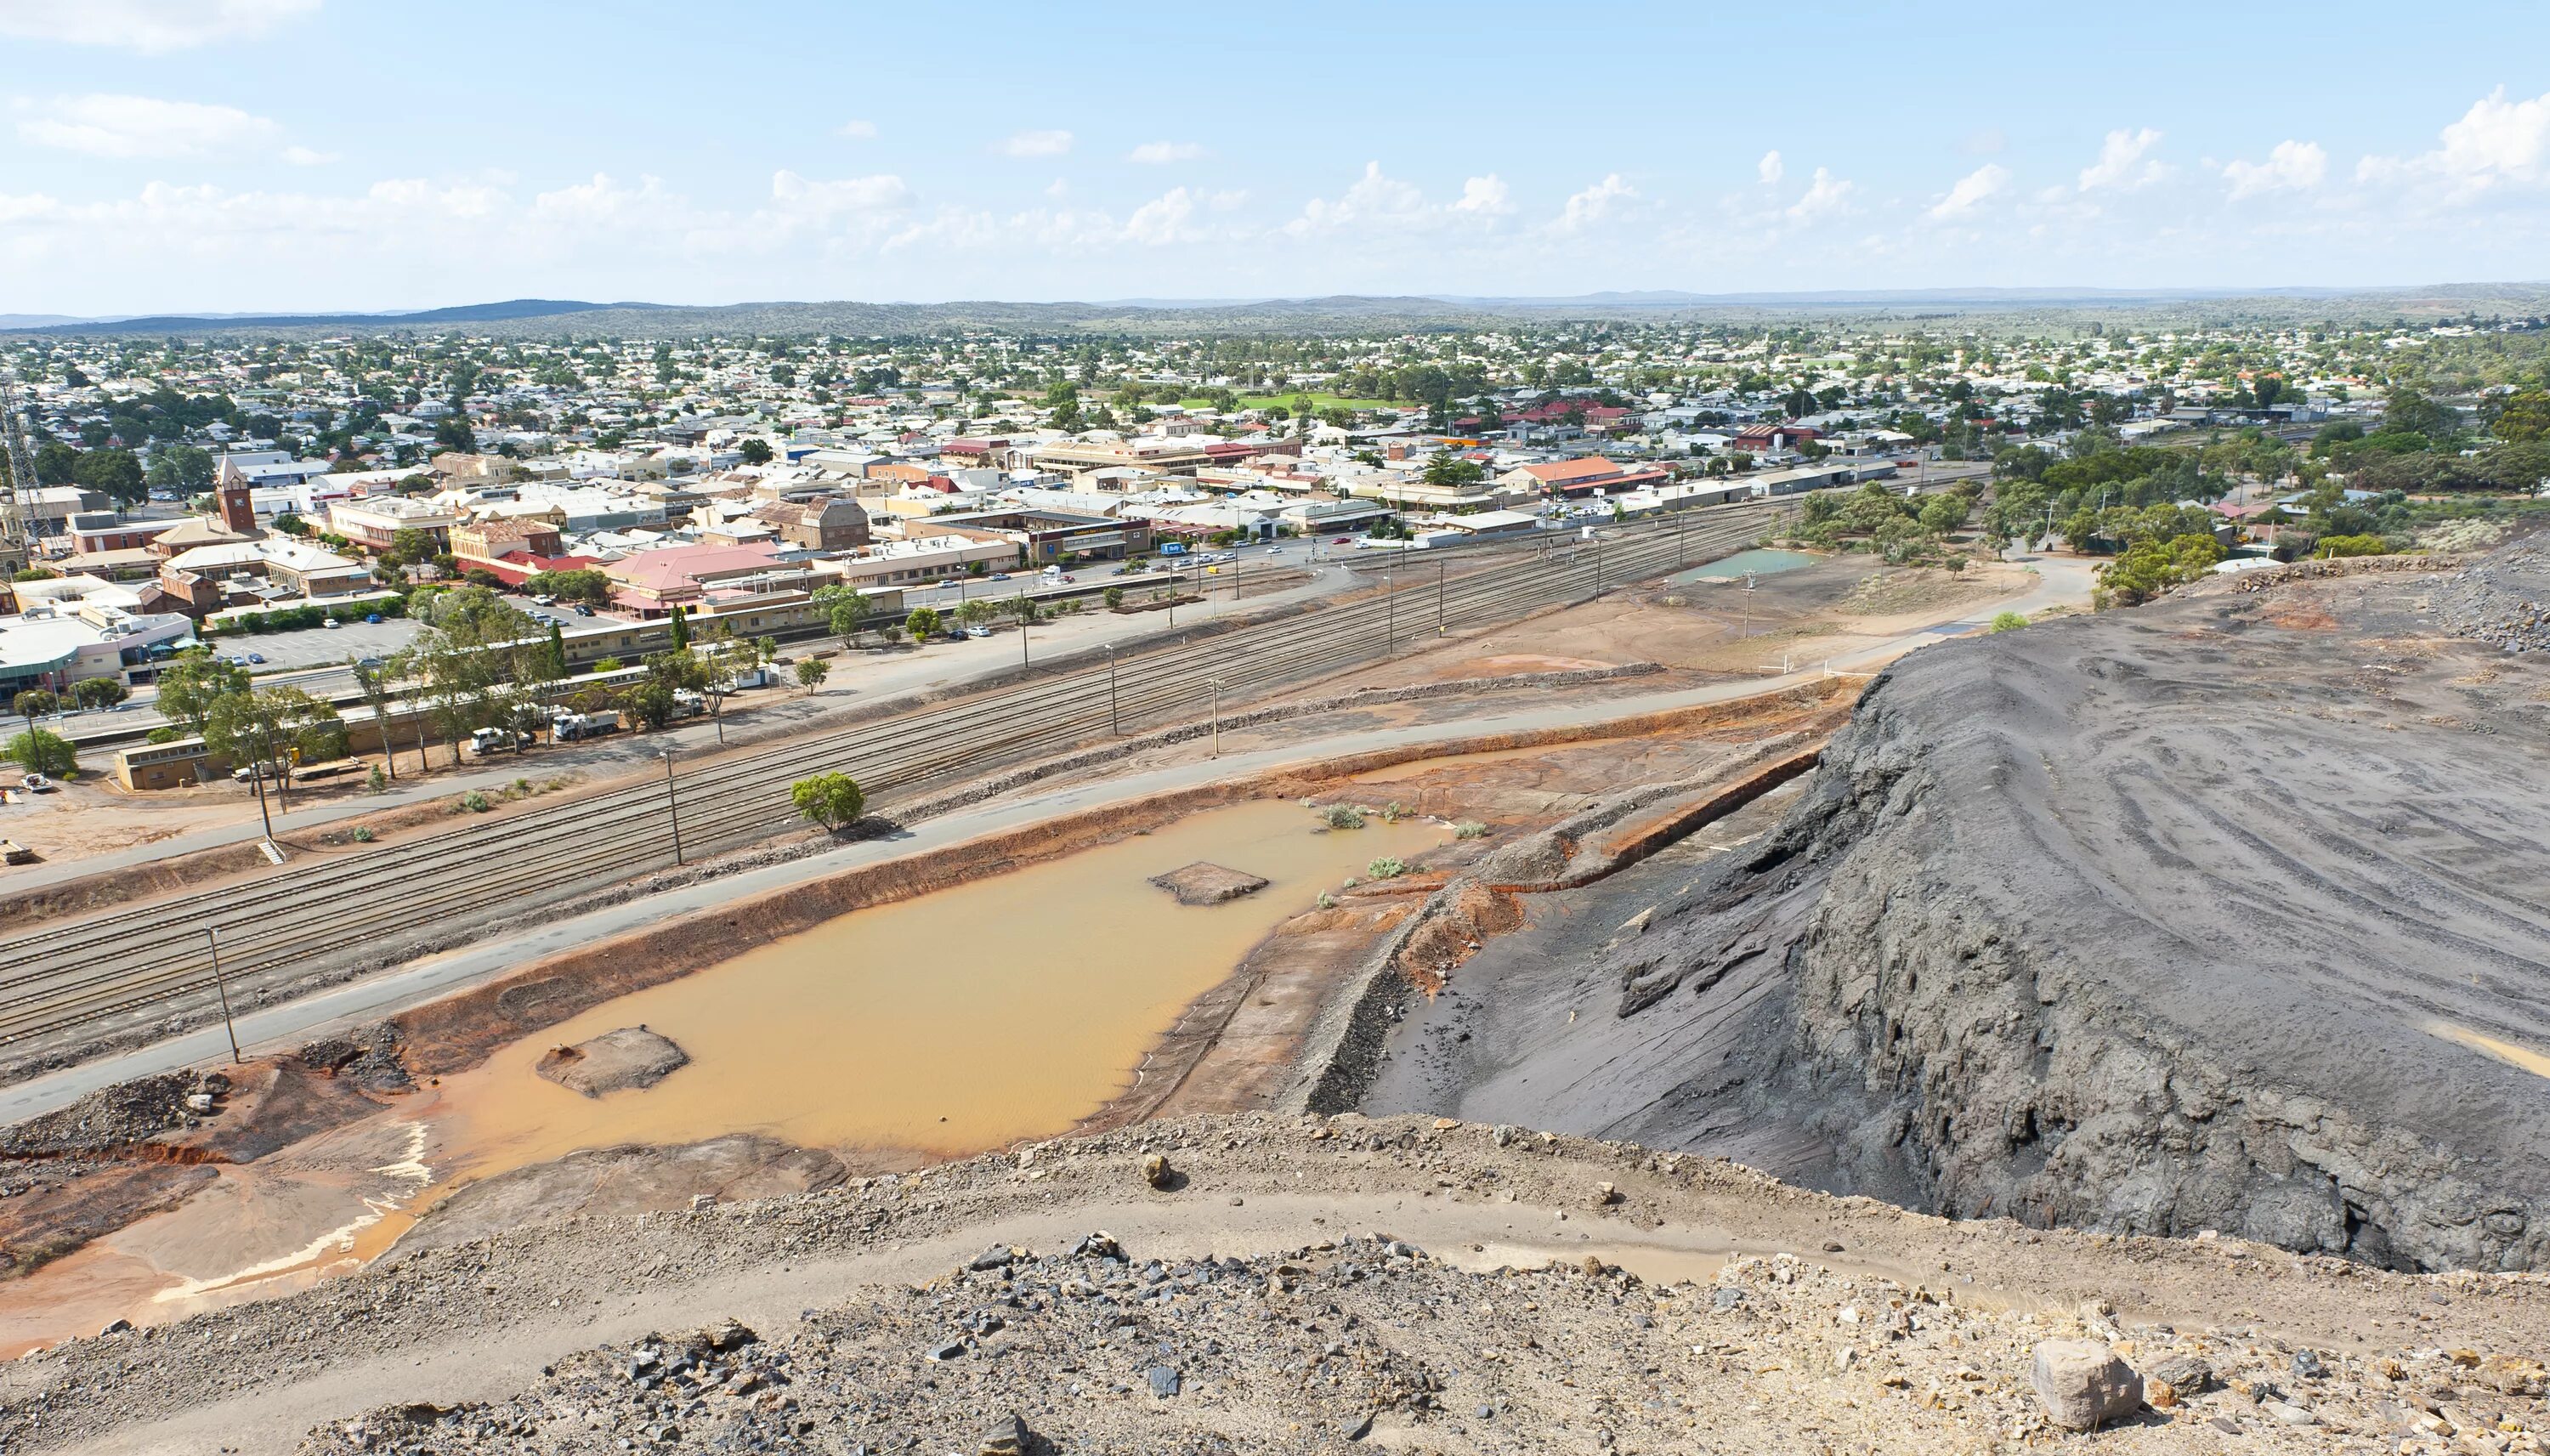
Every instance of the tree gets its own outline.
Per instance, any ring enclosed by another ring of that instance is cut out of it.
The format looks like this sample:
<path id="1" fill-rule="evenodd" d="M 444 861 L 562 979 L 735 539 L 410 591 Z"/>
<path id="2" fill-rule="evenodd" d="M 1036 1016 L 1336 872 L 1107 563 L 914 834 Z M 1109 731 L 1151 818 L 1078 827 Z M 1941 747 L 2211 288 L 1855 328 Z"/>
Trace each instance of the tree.
<path id="1" fill-rule="evenodd" d="M 686 614 L 683 608 L 675 605 L 670 612 L 670 638 L 673 649 L 677 651 L 685 650 L 690 646 L 691 634 Z"/>
<path id="2" fill-rule="evenodd" d="M 76 750 L 69 741 L 48 730 L 32 728 L 13 736 L 0 748 L 8 759 L 17 763 L 26 771 L 65 778 L 76 769 Z"/>
<path id="3" fill-rule="evenodd" d="M 822 659 L 807 657 L 795 662 L 794 674 L 800 686 L 811 690 L 820 686 L 829 677 L 829 664 Z"/>
<path id="4" fill-rule="evenodd" d="M 477 447 L 474 432 L 465 417 L 455 414 L 444 418 L 437 424 L 434 437 L 436 444 L 443 449 L 465 453 L 476 453 Z"/>
<path id="5" fill-rule="evenodd" d="M 58 710 L 59 700 L 55 693 L 45 689 L 29 689 L 18 692 L 12 699 L 12 711 L 25 720 L 32 729 L 35 719 L 52 714 Z"/>
<path id="6" fill-rule="evenodd" d="M 2534 442 L 2550 438 L 2550 391 L 2534 389 L 2518 392 L 2506 398 L 2494 415 L 2491 427 L 2498 437 L 2508 442 Z"/>
<path id="7" fill-rule="evenodd" d="M 1435 454 L 1427 462 L 1422 477 L 1426 484 L 1441 487 L 1455 487 L 1476 484 L 1486 477 L 1484 467 L 1477 462 L 1449 452 Z"/>
<path id="8" fill-rule="evenodd" d="M 71 686 L 71 696 L 82 709 L 97 709 L 123 702 L 130 696 L 129 690 L 120 679 L 109 677 L 82 679 Z"/>
<path id="9" fill-rule="evenodd" d="M 569 674 L 562 634 L 562 628 L 553 619 L 548 626 L 544 652 L 541 660 L 542 680 L 552 682 L 564 679 Z"/>
<path id="10" fill-rule="evenodd" d="M 803 818 L 820 825 L 829 831 L 857 821 L 864 811 L 864 793 L 847 774 L 826 771 L 798 781 L 792 787 L 792 801 Z"/>
<path id="11" fill-rule="evenodd" d="M 909 614 L 904 625 L 906 630 L 918 640 L 924 640 L 941 631 L 940 615 L 933 609 L 922 606 Z"/>
<path id="12" fill-rule="evenodd" d="M 431 559 L 436 553 L 434 541 L 430 533 L 416 528 L 401 528 L 394 531 L 389 546 L 379 554 L 384 563 L 396 566 L 408 566 L 421 564 Z"/>
<path id="13" fill-rule="evenodd" d="M 105 494 L 125 508 L 138 505 L 147 499 L 148 492 L 144 468 L 132 450 L 116 448 L 90 450 L 79 457 L 73 473 L 76 485 Z"/>
<path id="14" fill-rule="evenodd" d="M 738 448 L 744 464 L 755 466 L 768 465 L 774 457 L 774 452 L 767 441 L 757 437 L 744 439 Z"/>
<path id="15" fill-rule="evenodd" d="M 395 782 L 395 754 L 389 734 L 390 707 L 389 682 L 383 667 L 367 666 L 363 658 L 348 659 L 347 667 L 372 716 L 372 724 L 381 743 L 388 779 Z M 420 764 L 424 762 L 420 747 Z"/>
<path id="16" fill-rule="evenodd" d="M 408 650 L 434 720 L 450 737 L 453 764 L 459 765 L 459 741 L 475 728 L 516 722 L 529 685 L 542 681 L 540 668 L 546 657 L 547 641 L 527 616 L 484 587 L 465 586 L 427 595 L 413 613 L 425 626 Z"/>
<path id="17" fill-rule="evenodd" d="M 225 694 L 214 702 L 203 733 L 208 748 L 239 766 L 272 766 L 279 787 L 288 785 L 288 769 L 295 763 L 343 756 L 345 732 L 335 707 L 297 687 L 281 686 Z"/>
<path id="18" fill-rule="evenodd" d="M 36 451 L 34 465 L 38 484 L 50 486 L 68 485 L 74 482 L 80 452 L 68 444 L 57 440 L 47 442 Z"/>
<path id="19" fill-rule="evenodd" d="M 212 705 L 224 695 L 247 692 L 250 677 L 245 668 L 219 661 L 207 647 L 195 647 L 180 652 L 158 674 L 156 704 L 163 717 L 185 726 L 190 735 L 204 735 Z"/>
<path id="20" fill-rule="evenodd" d="M 841 639 L 845 648 L 854 647 L 861 632 L 865 612 L 861 604 L 854 600 L 836 600 L 830 605 L 828 623 L 829 630 Z"/>

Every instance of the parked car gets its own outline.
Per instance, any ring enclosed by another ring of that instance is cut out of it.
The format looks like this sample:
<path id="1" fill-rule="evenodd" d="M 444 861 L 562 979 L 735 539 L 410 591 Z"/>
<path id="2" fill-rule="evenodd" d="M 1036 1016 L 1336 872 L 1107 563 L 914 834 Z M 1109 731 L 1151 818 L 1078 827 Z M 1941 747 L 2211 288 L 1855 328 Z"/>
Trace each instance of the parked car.
<path id="1" fill-rule="evenodd" d="M 49 777 L 40 772 L 28 772 L 23 776 L 22 786 L 28 793 L 49 793 L 53 787 Z"/>
<path id="2" fill-rule="evenodd" d="M 989 638 L 994 634 L 992 630 L 986 626 L 976 625 L 964 629 L 964 636 L 972 638 Z"/>
<path id="3" fill-rule="evenodd" d="M 251 652 L 246 655 L 246 662 L 255 665 L 264 665 L 266 660 L 261 653 Z"/>
<path id="4" fill-rule="evenodd" d="M 333 630 L 340 629 L 343 624 L 334 616 L 324 619 L 324 625 L 326 629 Z"/>
<path id="5" fill-rule="evenodd" d="M 367 624 L 374 625 L 380 624 L 383 620 L 381 614 L 374 612 L 366 615 L 364 620 Z"/>
<path id="6" fill-rule="evenodd" d="M 572 608 L 578 616 L 590 618 L 596 615 L 595 610 L 591 605 L 578 603 Z"/>
<path id="7" fill-rule="evenodd" d="M 1331 540 L 1330 544 L 1335 545 L 1350 545 L 1354 539 L 1350 536 L 1340 536 Z"/>
<path id="8" fill-rule="evenodd" d="M 533 596 L 531 600 L 537 605 L 546 607 L 554 605 L 557 598 L 552 594 L 544 594 Z"/>

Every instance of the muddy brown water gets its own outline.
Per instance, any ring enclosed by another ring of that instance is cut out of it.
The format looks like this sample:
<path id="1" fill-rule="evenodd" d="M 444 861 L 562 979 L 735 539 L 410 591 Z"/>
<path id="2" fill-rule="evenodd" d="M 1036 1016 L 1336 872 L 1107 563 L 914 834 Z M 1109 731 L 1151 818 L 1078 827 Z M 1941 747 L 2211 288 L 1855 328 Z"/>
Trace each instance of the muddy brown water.
<path id="1" fill-rule="evenodd" d="M 138 1222 L 0 1290 L 0 1357 L 95 1331 L 114 1317 L 160 1324 L 206 1309 L 282 1294 L 355 1269 L 386 1250 L 425 1208 L 457 1186 L 589 1147 L 689 1141 L 756 1131 L 817 1148 L 910 1152 L 934 1161 L 1065 1131 L 1129 1086 L 1145 1053 L 1193 999 L 1223 980 L 1272 928 L 1386 855 L 1409 859 L 1450 837 L 1446 825 L 1415 820 L 1317 833 L 1313 814 L 1288 801 L 1259 801 L 1190 816 L 1156 831 L 892 905 L 864 909 L 683 978 L 622 997 L 518 1043 L 350 1128 L 257 1166 L 223 1169 L 221 1180 L 177 1209 Z M 589 1099 L 535 1075 L 533 1065 L 552 1046 L 638 1024 L 673 1038 L 692 1060 L 653 1088 Z M 1266 877 L 1267 889 L 1218 906 L 1186 907 L 1145 881 L 1200 859 Z"/>

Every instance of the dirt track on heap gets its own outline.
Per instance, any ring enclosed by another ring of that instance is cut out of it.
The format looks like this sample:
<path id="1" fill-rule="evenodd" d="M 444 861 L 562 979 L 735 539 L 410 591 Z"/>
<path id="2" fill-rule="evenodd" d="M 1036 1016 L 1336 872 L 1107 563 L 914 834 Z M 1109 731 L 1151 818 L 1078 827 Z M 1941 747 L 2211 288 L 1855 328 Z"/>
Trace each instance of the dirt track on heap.
<path id="1" fill-rule="evenodd" d="M 975 1450 L 991 1418 L 1015 1410 L 1050 1449 L 1097 1452 L 1339 1451 L 1355 1445 L 1437 1452 L 2212 1450 L 2321 1452 L 2400 1434 L 2540 1423 L 2546 1287 L 2531 1276 L 2402 1276 L 2226 1241 L 2172 1242 L 1965 1224 L 1797 1190 L 1718 1161 L 1479 1126 L 1353 1116 L 1168 1122 L 750 1204 L 554 1224 L 397 1255 L 360 1275 L 283 1300 L 73 1344 L 0 1368 L 0 1441 L 11 1451 L 369 1451 Z M 2184 1398 L 2088 1437 L 2048 1429 L 2025 1383 L 2037 1339 L 2109 1338 L 2146 1371 L 2193 1359 Z M 1139 1166 L 1154 1151 L 1170 1161 L 1167 1189 L 1147 1188 Z"/>
<path id="2" fill-rule="evenodd" d="M 2216 583 L 2150 607 L 1949 643 L 1909 656 L 1875 681 L 1784 818 L 1732 852 L 1668 856 L 1535 915 L 1530 930 L 1483 950 L 1443 1002 L 1402 1031 L 1369 1108 L 1455 1112 L 1724 1154 L 1798 1180 L 1958 1213 L 2185 1236 L 2207 1228 L 2407 1268 L 2550 1268 L 2550 863 L 2543 664 L 2494 644 L 2538 629 L 2550 565 L 2511 547 L 2475 569 L 2405 562 Z"/>

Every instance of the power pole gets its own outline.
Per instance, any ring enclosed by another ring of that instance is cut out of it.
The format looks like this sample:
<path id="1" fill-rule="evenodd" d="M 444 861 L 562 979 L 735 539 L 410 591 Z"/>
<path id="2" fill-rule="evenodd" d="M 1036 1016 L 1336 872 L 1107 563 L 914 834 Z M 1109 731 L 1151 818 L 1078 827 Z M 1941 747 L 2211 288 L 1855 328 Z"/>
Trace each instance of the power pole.
<path id="1" fill-rule="evenodd" d="M 38 487 L 32 453 L 26 437 L 24 417 L 14 385 L 14 372 L 0 372 L 0 567 L 12 574 L 31 560 L 33 544 L 26 507 Z"/>
<path id="2" fill-rule="evenodd" d="M 1102 648 L 1107 652 L 1111 731 L 1111 735 L 1122 736 L 1119 710 L 1118 685 L 1116 658 L 1116 646 L 1112 643 L 1101 643 Z"/>
<path id="3" fill-rule="evenodd" d="M 677 866 L 684 865 L 684 852 L 679 827 L 677 799 L 675 795 L 674 772 L 675 751 L 669 747 L 662 750 L 666 771 L 665 782 L 666 786 L 668 811 L 674 852 Z"/>
<path id="4" fill-rule="evenodd" d="M 1221 678 L 1211 678 L 1209 682 L 1213 697 L 1212 720 L 1212 756 L 1220 757 L 1219 692 L 1225 680 Z"/>
<path id="5" fill-rule="evenodd" d="M 240 1064 L 244 1060 L 238 1040 L 231 1007 L 227 997 L 226 982 L 220 965 L 217 928 L 207 924 L 206 929 L 213 973 L 222 1012 L 231 1047 L 234 1065 Z"/>

